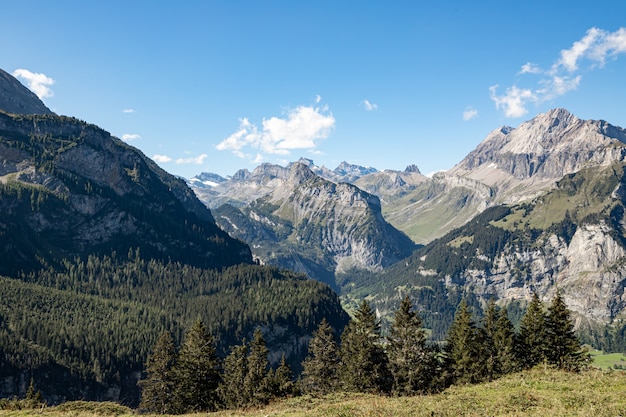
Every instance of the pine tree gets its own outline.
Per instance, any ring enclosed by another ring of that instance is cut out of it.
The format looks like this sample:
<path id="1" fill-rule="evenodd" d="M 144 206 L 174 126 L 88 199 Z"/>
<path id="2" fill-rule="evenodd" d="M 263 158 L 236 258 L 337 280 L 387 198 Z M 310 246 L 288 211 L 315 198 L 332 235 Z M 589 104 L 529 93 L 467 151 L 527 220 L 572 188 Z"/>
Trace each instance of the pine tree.
<path id="1" fill-rule="evenodd" d="M 546 358 L 549 363 L 563 370 L 576 371 L 580 370 L 584 365 L 587 359 L 583 352 L 580 341 L 575 334 L 573 328 L 573 324 L 570 318 L 570 313 L 559 290 L 557 292 L 548 309 L 545 334 L 547 346 L 546 353 Z"/>
<path id="2" fill-rule="evenodd" d="M 389 366 L 394 382 L 393 391 L 400 395 L 408 395 L 427 392 L 433 378 L 435 364 L 432 352 L 426 345 L 426 333 L 423 327 L 422 322 L 408 296 L 402 300 L 399 308 L 395 314 L 388 338 L 387 353 L 389 360 Z"/>
<path id="3" fill-rule="evenodd" d="M 214 411 L 218 409 L 219 401 L 217 390 L 220 382 L 220 362 L 217 356 L 214 338 L 206 329 L 202 321 L 197 320 L 192 326 L 186 335 L 178 357 L 176 368 L 177 392 L 177 402 L 181 410 L 185 412 Z"/>
<path id="4" fill-rule="evenodd" d="M 492 336 L 492 341 L 495 348 L 500 369 L 500 375 L 505 375 L 517 371 L 519 367 L 516 354 L 515 329 L 508 316 L 507 308 L 504 308 L 499 311 L 498 319 L 496 323 L 495 333 Z"/>
<path id="5" fill-rule="evenodd" d="M 514 328 L 508 317 L 506 309 L 500 309 L 491 299 L 482 321 L 485 338 L 485 343 L 483 349 L 483 355 L 485 358 L 486 370 L 488 379 L 491 380 L 512 372 L 517 369 L 515 351 L 515 333 Z"/>
<path id="6" fill-rule="evenodd" d="M 28 407 L 33 408 L 37 407 L 45 403 L 42 393 L 38 390 L 36 390 L 34 379 L 32 376 L 26 394 L 25 401 Z"/>
<path id="7" fill-rule="evenodd" d="M 247 361 L 248 368 L 244 383 L 242 390 L 253 405 L 265 404 L 269 400 L 269 396 L 267 384 L 267 378 L 269 365 L 268 356 L 268 350 L 260 328 L 257 328 L 254 333 L 253 338 L 250 343 Z"/>
<path id="8" fill-rule="evenodd" d="M 457 309 L 454 320 L 449 329 L 446 341 L 445 352 L 447 357 L 449 370 L 452 382 L 461 384 L 481 382 L 487 378 L 486 360 L 484 349 L 484 342 L 485 338 L 483 330 L 478 328 L 464 299 Z"/>
<path id="9" fill-rule="evenodd" d="M 341 363 L 340 380 L 345 390 L 359 392 L 386 392 L 390 390 L 392 378 L 388 368 L 388 361 L 384 350 L 381 345 L 381 323 L 367 301 L 363 300 L 355 314 L 354 319 L 349 322 L 342 335 L 340 351 Z"/>
<path id="10" fill-rule="evenodd" d="M 153 351 L 148 357 L 146 365 L 146 379 L 139 382 L 142 389 L 139 409 L 143 411 L 165 414 L 175 413 L 174 399 L 176 383 L 174 368 L 176 359 L 176 348 L 173 340 L 169 332 L 162 332 L 159 337 L 154 347 Z"/>
<path id="11" fill-rule="evenodd" d="M 246 406 L 250 401 L 243 389 L 248 371 L 248 346 L 245 338 L 241 345 L 231 346 L 231 351 L 224 361 L 223 379 L 220 385 L 219 392 L 221 400 L 226 407 L 231 409 L 240 408 Z"/>
<path id="12" fill-rule="evenodd" d="M 517 345 L 518 349 L 517 358 L 522 368 L 529 369 L 543 362 L 546 358 L 546 337 L 545 333 L 546 327 L 546 316 L 543 304 L 536 293 L 534 293 L 526 312 L 520 322 L 520 328 Z"/>
<path id="13" fill-rule="evenodd" d="M 333 329 L 324 317 L 319 325 L 312 338 L 309 344 L 309 352 L 307 358 L 303 361 L 302 384 L 304 392 L 322 395 L 332 392 L 338 386 L 338 379 L 337 370 L 339 363 L 339 349 L 333 335 Z"/>
<path id="14" fill-rule="evenodd" d="M 293 379 L 293 373 L 286 361 L 285 353 L 283 353 L 280 364 L 276 370 L 269 370 L 267 377 L 267 381 L 268 391 L 272 398 L 281 398 L 293 395 L 296 391 Z"/>
<path id="15" fill-rule="evenodd" d="M 485 338 L 483 348 L 483 356 L 485 359 L 485 367 L 487 380 L 493 380 L 501 374 L 500 364 L 496 347 L 495 348 L 494 338 L 499 317 L 499 311 L 493 299 L 489 301 L 487 309 L 482 320 L 482 326 Z"/>

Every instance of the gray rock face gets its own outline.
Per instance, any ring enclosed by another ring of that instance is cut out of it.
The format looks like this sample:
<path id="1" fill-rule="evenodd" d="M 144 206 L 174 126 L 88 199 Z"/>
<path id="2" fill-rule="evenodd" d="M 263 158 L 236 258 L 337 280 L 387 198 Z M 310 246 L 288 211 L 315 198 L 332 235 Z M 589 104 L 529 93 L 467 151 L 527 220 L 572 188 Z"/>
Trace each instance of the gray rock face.
<path id="1" fill-rule="evenodd" d="M 469 177 L 481 180 L 489 185 L 498 185 L 501 195 L 507 192 L 521 181 L 535 177 L 540 180 L 555 181 L 568 174 L 592 165 L 607 165 L 616 160 L 620 160 L 624 157 L 623 145 L 626 140 L 626 130 L 612 126 L 603 121 L 588 121 L 582 120 L 563 109 L 556 109 L 540 115 L 514 129 L 506 127 L 493 132 L 473 151 L 450 172 L 450 174 Z M 508 186 L 502 184 L 511 177 L 515 180 Z"/>
<path id="2" fill-rule="evenodd" d="M 10 113 L 17 114 L 55 114 L 49 110 L 37 96 L 27 88 L 20 83 L 15 77 L 0 69 L 0 110 Z"/>
<path id="3" fill-rule="evenodd" d="M 216 225 L 212 215 L 183 181 L 168 174 L 138 151 L 103 130 L 72 118 L 53 115 L 17 115 L 0 112 L 0 194 L 0 227 L 5 233 L 0 250 L 4 259 L 12 260 L 3 263 L 1 273 L 10 274 L 21 268 L 37 268 L 36 258 L 54 262 L 91 253 L 127 253 L 129 248 L 140 248 L 146 256 L 184 259 L 197 266 L 205 266 L 251 262 L 249 248 L 241 242 L 232 239 Z"/>
<path id="4" fill-rule="evenodd" d="M 383 220 L 379 198 L 347 183 L 335 183 L 318 176 L 305 165 L 300 163 L 294 163 L 286 168 L 277 166 L 263 165 L 254 170 L 247 180 L 239 182 L 237 191 L 245 192 L 246 198 L 257 197 L 236 209 L 232 206 L 214 209 L 217 223 L 231 234 L 250 243 L 256 256 L 263 262 L 296 269 L 322 281 L 330 281 L 319 276 L 327 276 L 352 268 L 378 269 L 396 262 L 412 252 L 414 245 L 408 237 Z"/>

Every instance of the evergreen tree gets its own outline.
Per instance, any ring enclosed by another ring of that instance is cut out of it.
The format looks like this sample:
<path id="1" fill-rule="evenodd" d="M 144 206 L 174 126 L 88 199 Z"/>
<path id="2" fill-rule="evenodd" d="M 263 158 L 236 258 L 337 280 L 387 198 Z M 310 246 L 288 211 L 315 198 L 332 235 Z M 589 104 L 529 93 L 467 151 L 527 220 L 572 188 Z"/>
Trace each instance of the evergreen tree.
<path id="1" fill-rule="evenodd" d="M 345 390 L 358 392 L 386 392 L 390 390 L 392 379 L 388 366 L 386 354 L 380 342 L 381 336 L 381 323 L 367 301 L 363 300 L 355 314 L 354 319 L 350 321 L 344 330 L 341 339 L 340 355 L 341 359 L 341 371 L 340 380 Z"/>
<path id="2" fill-rule="evenodd" d="M 174 369 L 176 358 L 176 349 L 173 339 L 169 332 L 162 332 L 159 337 L 154 347 L 153 351 L 148 357 L 146 365 L 146 379 L 139 382 L 142 389 L 139 410 L 162 414 L 167 414 L 176 412 L 174 405 L 174 398 L 176 385 L 176 381 Z"/>
<path id="3" fill-rule="evenodd" d="M 546 337 L 545 333 L 546 325 L 546 316 L 543 304 L 536 293 L 534 293 L 526 312 L 520 322 L 520 328 L 517 345 L 518 349 L 518 361 L 522 368 L 529 369 L 543 362 L 546 358 Z"/>
<path id="4" fill-rule="evenodd" d="M 585 364 L 587 357 L 583 352 L 580 341 L 575 334 L 573 328 L 573 324 L 570 318 L 570 313 L 559 290 L 558 290 L 549 307 L 546 322 L 545 334 L 547 346 L 546 353 L 546 358 L 549 364 L 557 366 L 560 369 L 574 371 L 580 370 Z"/>
<path id="5" fill-rule="evenodd" d="M 484 332 L 483 355 L 485 362 L 486 380 L 492 380 L 501 375 L 501 369 L 497 349 L 495 345 L 494 338 L 500 314 L 498 307 L 496 305 L 493 299 L 489 301 L 487 309 L 482 320 L 482 328 Z"/>
<path id="6" fill-rule="evenodd" d="M 517 371 L 519 367 L 516 354 L 516 348 L 515 329 L 508 316 L 507 308 L 499 310 L 498 318 L 496 323 L 495 332 L 492 336 L 492 341 L 496 351 L 497 359 L 499 365 L 500 375 L 505 375 Z"/>
<path id="7" fill-rule="evenodd" d="M 309 352 L 307 358 L 303 361 L 302 386 L 304 392 L 323 395 L 333 391 L 338 386 L 338 379 L 337 370 L 339 363 L 339 349 L 333 335 L 333 329 L 324 317 L 320 323 L 309 344 Z"/>
<path id="8" fill-rule="evenodd" d="M 26 394 L 25 401 L 28 407 L 33 408 L 37 407 L 41 405 L 45 404 L 42 393 L 36 389 L 34 379 L 32 376 Z"/>
<path id="9" fill-rule="evenodd" d="M 399 308 L 395 314 L 388 338 L 387 353 L 389 360 L 389 366 L 393 379 L 393 391 L 400 395 L 409 395 L 419 392 L 427 392 L 433 377 L 435 362 L 431 351 L 426 344 L 426 333 L 422 325 L 422 320 L 414 310 L 413 305 L 407 295 L 402 301 Z"/>
<path id="10" fill-rule="evenodd" d="M 183 412 L 214 411 L 218 409 L 219 401 L 217 390 L 220 382 L 220 362 L 217 356 L 214 338 L 206 329 L 202 321 L 197 320 L 192 326 L 186 335 L 178 357 L 176 368 L 177 394 L 177 404 Z"/>
<path id="11" fill-rule="evenodd" d="M 272 398 L 279 398 L 291 396 L 296 392 L 295 385 L 293 379 L 293 373 L 286 361 L 285 353 L 283 353 L 280 364 L 276 370 L 269 370 L 267 377 L 267 381 L 268 391 Z"/>
<path id="12" fill-rule="evenodd" d="M 245 338 L 241 345 L 231 346 L 231 351 L 224 361 L 224 369 L 222 381 L 219 390 L 220 398 L 225 406 L 232 409 L 246 406 L 250 401 L 243 389 L 248 371 L 248 346 Z"/>
<path id="13" fill-rule="evenodd" d="M 249 345 L 249 352 L 247 362 L 248 367 L 242 391 L 253 405 L 265 404 L 269 400 L 269 396 L 267 384 L 267 378 L 269 365 L 268 356 L 268 350 L 260 328 L 257 328 Z"/>
<path id="14" fill-rule="evenodd" d="M 483 348 L 484 350 L 485 339 L 483 330 L 478 328 L 464 299 L 462 300 L 456 312 L 454 320 L 449 329 L 446 341 L 445 351 L 448 362 L 448 368 L 453 383 L 476 383 L 485 380 L 487 376 L 486 363 Z"/>

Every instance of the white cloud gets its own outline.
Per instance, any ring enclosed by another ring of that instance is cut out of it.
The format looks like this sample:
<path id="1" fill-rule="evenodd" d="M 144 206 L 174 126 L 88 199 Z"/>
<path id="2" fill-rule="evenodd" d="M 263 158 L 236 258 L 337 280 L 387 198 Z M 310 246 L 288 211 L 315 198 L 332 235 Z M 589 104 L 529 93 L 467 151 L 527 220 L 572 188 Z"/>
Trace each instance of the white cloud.
<path id="1" fill-rule="evenodd" d="M 495 93 L 499 85 L 496 85 L 489 88 L 491 99 L 496 103 L 496 108 L 501 109 L 504 111 L 506 117 L 514 118 L 522 116 L 528 112 L 525 105 L 529 101 L 538 101 L 536 93 L 528 89 L 519 89 L 518 87 L 514 86 L 507 88 L 505 95 L 499 96 Z"/>
<path id="2" fill-rule="evenodd" d="M 25 69 L 16 69 L 12 74 L 13 76 L 26 82 L 28 88 L 41 99 L 53 97 L 54 93 L 49 86 L 53 85 L 56 82 L 51 78 L 42 73 L 34 73 Z"/>
<path id="3" fill-rule="evenodd" d="M 122 140 L 126 142 L 127 142 L 139 139 L 141 138 L 141 136 L 137 134 L 123 134 L 122 136 Z"/>
<path id="4" fill-rule="evenodd" d="M 180 158 L 175 161 L 176 164 L 192 164 L 201 165 L 205 162 L 203 161 L 209 156 L 206 154 L 201 154 L 201 155 L 194 157 L 184 158 Z"/>
<path id="5" fill-rule="evenodd" d="M 239 129 L 215 146 L 219 150 L 231 150 L 236 156 L 249 159 L 253 157 L 243 150 L 249 148 L 272 154 L 287 155 L 294 149 L 315 149 L 319 141 L 328 137 L 335 126 L 335 119 L 326 106 L 299 106 L 287 111 L 283 117 L 273 117 L 263 120 L 261 130 L 246 118 L 240 119 Z M 260 158 L 258 154 L 255 158 Z"/>
<path id="6" fill-rule="evenodd" d="M 494 102 L 497 109 L 503 110 L 506 116 L 514 118 L 522 116 L 528 112 L 527 105 L 531 103 L 539 104 L 559 97 L 577 89 L 582 80 L 581 71 L 604 66 L 608 59 L 616 59 L 618 55 L 626 53 L 626 28 L 621 28 L 612 33 L 596 28 L 590 28 L 583 38 L 573 43 L 572 48 L 561 50 L 559 57 L 548 71 L 544 71 L 538 66 L 529 62 L 523 65 L 519 74 L 533 74 L 542 76 L 536 88 L 521 88 L 515 85 L 508 87 L 503 96 L 496 93 L 498 85 L 489 88 L 491 98 Z"/>
<path id="7" fill-rule="evenodd" d="M 135 109 L 129 108 L 125 109 L 122 109 L 123 113 L 127 113 L 127 114 L 131 113 L 135 113 Z"/>
<path id="8" fill-rule="evenodd" d="M 586 34 L 581 40 L 574 43 L 570 49 L 562 50 L 560 54 L 560 58 L 554 66 L 552 70 L 556 73 L 562 67 L 571 73 L 579 69 L 581 61 L 587 60 L 602 67 L 608 58 L 612 58 L 618 55 L 626 52 L 626 28 L 621 28 L 614 32 L 608 32 L 594 27 L 588 30 Z"/>
<path id="9" fill-rule="evenodd" d="M 374 111 L 378 109 L 378 105 L 370 102 L 370 101 L 366 99 L 362 101 L 362 104 L 367 111 Z"/>
<path id="10" fill-rule="evenodd" d="M 475 109 L 471 107 L 468 107 L 463 113 L 463 119 L 464 121 L 468 121 L 478 117 L 478 110 Z"/>
<path id="11" fill-rule="evenodd" d="M 542 71 L 540 67 L 539 67 L 535 64 L 529 62 L 525 64 L 524 64 L 518 74 L 540 74 Z"/>
<path id="12" fill-rule="evenodd" d="M 321 102 L 322 98 L 319 94 L 317 96 L 316 94 L 315 103 L 317 104 Z"/>
<path id="13" fill-rule="evenodd" d="M 167 163 L 173 160 L 172 159 L 172 158 L 166 155 L 162 155 L 156 154 L 151 158 L 156 162 L 163 163 Z"/>

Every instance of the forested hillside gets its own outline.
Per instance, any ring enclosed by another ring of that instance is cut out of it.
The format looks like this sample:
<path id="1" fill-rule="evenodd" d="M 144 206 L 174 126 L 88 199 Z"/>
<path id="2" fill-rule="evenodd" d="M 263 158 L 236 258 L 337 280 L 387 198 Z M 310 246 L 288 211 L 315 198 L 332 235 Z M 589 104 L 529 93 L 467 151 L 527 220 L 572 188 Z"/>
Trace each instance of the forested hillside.
<path id="1" fill-rule="evenodd" d="M 239 265 L 221 271 L 196 268 L 177 263 L 164 263 L 154 260 L 145 261 L 135 252 L 125 256 L 90 257 L 86 260 L 65 261 L 63 270 L 44 270 L 23 275 L 18 279 L 0 278 L 0 360 L 0 377 L 5 376 L 2 395 L 17 394 L 20 388 L 19 379 L 5 379 L 9 375 L 34 376 L 45 396 L 54 402 L 74 398 L 106 399 L 110 397 L 109 388 L 119 390 L 117 400 L 135 404 L 138 397 L 136 383 L 150 349 L 161 332 L 169 331 L 180 341 L 185 328 L 199 318 L 203 320 L 217 340 L 218 350 L 223 357 L 229 346 L 250 337 L 257 326 L 261 326 L 275 363 L 284 352 L 289 363 L 298 364 L 306 353 L 306 341 L 319 321 L 325 318 L 340 327 L 348 320 L 335 294 L 325 285 L 285 271 L 253 265 Z"/>
<path id="2" fill-rule="evenodd" d="M 217 226 L 211 213 L 181 179 L 169 174 L 136 149 L 98 127 L 71 117 L 58 116 L 48 110 L 45 114 L 13 114 L 0 108 L 0 335 L 0 398 L 25 394 L 31 378 L 50 403 L 74 399 L 114 400 L 136 405 L 139 400 L 138 381 L 148 353 L 160 333 L 167 330 L 179 342 L 185 329 L 200 318 L 217 340 L 218 354 L 225 355 L 229 346 L 251 336 L 258 326 L 266 339 L 272 363 L 278 362 L 283 352 L 288 362 L 298 364 L 305 353 L 306 343 L 315 325 L 325 317 L 340 326 L 348 320 L 335 293 L 326 285 L 287 271 L 254 265 L 248 244 L 233 238 Z M 10 112 L 45 108 L 41 102 L 16 80 L 4 72 L 0 78 L 0 93 L 9 82 L 10 100 L 0 100 L 0 105 L 11 104 Z"/>

